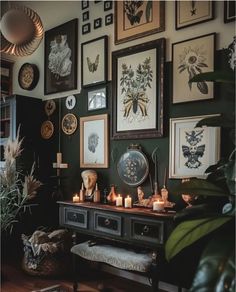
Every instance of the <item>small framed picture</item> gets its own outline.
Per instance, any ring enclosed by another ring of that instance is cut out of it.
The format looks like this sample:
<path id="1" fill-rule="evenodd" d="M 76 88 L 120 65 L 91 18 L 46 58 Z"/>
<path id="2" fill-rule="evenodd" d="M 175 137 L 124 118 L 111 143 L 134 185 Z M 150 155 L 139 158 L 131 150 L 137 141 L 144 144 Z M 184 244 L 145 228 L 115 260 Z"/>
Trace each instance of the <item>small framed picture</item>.
<path id="1" fill-rule="evenodd" d="M 106 87 L 102 87 L 88 92 L 88 111 L 98 110 L 101 109 L 105 109 L 107 106 L 107 102 L 106 98 L 107 92 Z"/>
<path id="2" fill-rule="evenodd" d="M 82 15 L 82 17 L 83 21 L 85 21 L 89 20 L 89 11 L 85 11 Z"/>
<path id="3" fill-rule="evenodd" d="M 224 23 L 229 23 L 227 22 L 235 21 L 236 17 L 236 5 L 235 1 L 229 0 L 225 0 L 224 3 Z"/>
<path id="4" fill-rule="evenodd" d="M 113 14 L 112 13 L 105 16 L 105 24 L 106 26 L 112 24 L 113 22 Z"/>
<path id="5" fill-rule="evenodd" d="M 169 172 L 169 178 L 189 178 L 191 177 L 206 178 L 205 170 L 211 165 L 216 164 L 220 157 L 220 127 L 195 127 L 197 123 L 202 119 L 218 115 L 207 115 L 203 116 L 198 116 L 179 118 L 174 118 L 170 119 L 170 133 Z"/>
<path id="6" fill-rule="evenodd" d="M 89 7 L 89 1 L 82 0 L 81 2 L 81 6 L 82 10 L 83 10 Z"/>
<path id="7" fill-rule="evenodd" d="M 99 0 L 95 0 L 94 3 L 96 4 L 103 1 Z"/>
<path id="8" fill-rule="evenodd" d="M 82 27 L 82 34 L 86 34 L 89 33 L 91 28 L 90 27 L 90 23 L 86 23 L 88 24 L 84 24 Z"/>
<path id="9" fill-rule="evenodd" d="M 100 28 L 102 25 L 102 18 L 98 18 L 94 20 L 94 29 Z"/>
<path id="10" fill-rule="evenodd" d="M 113 5 L 113 1 L 104 1 L 104 11 L 107 11 L 112 9 Z"/>

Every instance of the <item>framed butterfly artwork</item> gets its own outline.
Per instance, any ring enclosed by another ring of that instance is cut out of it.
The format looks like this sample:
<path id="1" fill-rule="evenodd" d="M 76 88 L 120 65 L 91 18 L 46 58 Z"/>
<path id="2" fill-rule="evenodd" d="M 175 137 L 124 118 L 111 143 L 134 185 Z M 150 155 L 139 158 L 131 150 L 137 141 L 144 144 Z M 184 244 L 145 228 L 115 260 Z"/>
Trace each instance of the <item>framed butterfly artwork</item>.
<path id="1" fill-rule="evenodd" d="M 108 67 L 107 56 L 108 36 L 106 35 L 101 37 L 100 37 L 81 44 L 81 73 L 82 87 L 84 88 L 100 84 L 107 83 L 107 71 Z"/>

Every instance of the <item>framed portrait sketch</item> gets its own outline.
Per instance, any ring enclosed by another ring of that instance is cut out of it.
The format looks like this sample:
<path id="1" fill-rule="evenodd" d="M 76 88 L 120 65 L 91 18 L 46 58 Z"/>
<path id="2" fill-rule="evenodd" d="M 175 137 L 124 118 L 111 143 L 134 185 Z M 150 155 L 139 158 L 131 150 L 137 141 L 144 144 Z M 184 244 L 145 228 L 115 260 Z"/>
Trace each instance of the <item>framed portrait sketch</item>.
<path id="1" fill-rule="evenodd" d="M 81 62 L 82 66 L 81 67 L 82 87 L 87 87 L 99 84 L 105 83 L 107 80 L 107 59 L 108 53 L 107 55 L 107 50 L 108 36 L 103 36 L 96 39 L 83 43 L 82 42 Z"/>
<path id="2" fill-rule="evenodd" d="M 177 0 L 175 3 L 175 14 L 176 26 L 176 30 L 184 28 L 190 26 L 208 21 L 214 19 L 214 1 L 186 1 Z"/>
<path id="3" fill-rule="evenodd" d="M 115 1 L 115 39 L 115 44 L 123 43 L 134 39 L 142 37 L 159 32 L 164 31 L 165 29 L 165 5 L 164 1 L 154 0 L 156 1 L 149 1 L 145 0 L 143 1 Z"/>
<path id="4" fill-rule="evenodd" d="M 189 80 L 197 74 L 207 72 L 214 71 L 215 40 L 215 33 L 210 34 L 187 40 L 172 44 L 173 82 L 173 103 L 179 103 L 195 101 L 199 100 L 212 99 L 214 96 L 214 87 L 213 82 L 204 82 L 206 81 L 190 83 Z"/>
<path id="5" fill-rule="evenodd" d="M 227 22 L 235 21 L 236 17 L 236 5 L 235 1 L 229 0 L 224 0 L 224 23 L 229 23 Z"/>
<path id="6" fill-rule="evenodd" d="M 174 118 L 170 119 L 170 131 L 169 174 L 169 178 L 189 178 L 191 177 L 206 178 L 205 170 L 211 165 L 216 164 L 220 157 L 220 127 L 195 127 L 197 123 L 204 118 L 205 118 L 217 115 L 206 115 L 204 116 L 198 116 L 179 118 Z"/>
<path id="7" fill-rule="evenodd" d="M 77 40 L 78 32 L 78 19 L 75 19 L 56 27 L 45 32 L 45 52 L 44 85 L 44 95 L 60 92 L 72 90 L 77 88 L 77 56 L 78 52 L 77 47 L 78 38 Z"/>
<path id="8" fill-rule="evenodd" d="M 88 91 L 88 111 L 103 109 L 104 109 L 107 107 L 106 92 L 107 92 L 106 87 L 102 87 L 91 91 Z"/>
<path id="9" fill-rule="evenodd" d="M 80 118 L 80 168 L 108 168 L 108 117 L 107 113 L 102 115 L 97 115 L 85 117 Z"/>
<path id="10" fill-rule="evenodd" d="M 163 79 L 165 44 L 165 39 L 163 38 L 157 40 L 124 49 L 119 50 L 112 53 L 112 79 L 113 103 L 113 139 L 127 139 L 161 137 L 163 134 Z"/>

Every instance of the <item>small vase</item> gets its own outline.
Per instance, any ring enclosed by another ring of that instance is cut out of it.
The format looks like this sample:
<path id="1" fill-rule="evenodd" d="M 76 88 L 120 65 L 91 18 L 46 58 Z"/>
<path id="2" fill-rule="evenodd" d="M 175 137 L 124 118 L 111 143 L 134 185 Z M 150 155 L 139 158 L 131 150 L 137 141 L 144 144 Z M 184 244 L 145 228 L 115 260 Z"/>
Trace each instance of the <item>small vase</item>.
<path id="1" fill-rule="evenodd" d="M 117 196 L 116 192 L 115 191 L 115 186 L 113 185 L 111 185 L 111 189 L 107 197 L 107 199 L 108 203 L 113 204 L 115 204 Z"/>

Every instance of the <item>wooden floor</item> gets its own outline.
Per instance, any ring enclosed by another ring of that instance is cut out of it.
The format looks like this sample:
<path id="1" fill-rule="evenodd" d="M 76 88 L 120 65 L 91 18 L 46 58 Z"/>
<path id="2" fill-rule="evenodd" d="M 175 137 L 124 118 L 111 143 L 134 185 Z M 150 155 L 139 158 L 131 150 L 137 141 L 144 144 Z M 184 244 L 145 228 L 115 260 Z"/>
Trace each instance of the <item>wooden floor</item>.
<path id="1" fill-rule="evenodd" d="M 31 276 L 25 273 L 22 269 L 20 265 L 14 262 L 9 263 L 2 263 L 2 271 L 1 292 L 28 292 L 35 291 L 58 284 L 63 285 L 63 292 L 72 292 L 72 282 L 70 277 L 65 277 L 60 279 L 44 278 L 35 276 Z M 89 272 L 89 275 L 86 274 L 81 284 L 80 282 L 79 292 L 93 292 L 100 291 L 98 288 L 101 283 L 104 283 L 107 289 L 102 291 L 111 292 L 151 292 L 151 288 L 145 285 L 140 284 L 126 279 L 117 277 L 106 273 Z"/>

